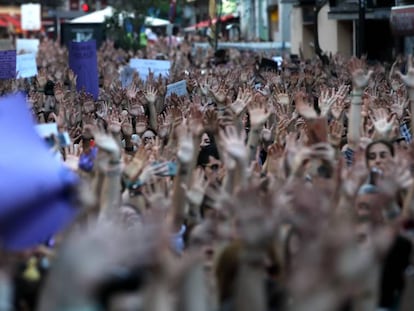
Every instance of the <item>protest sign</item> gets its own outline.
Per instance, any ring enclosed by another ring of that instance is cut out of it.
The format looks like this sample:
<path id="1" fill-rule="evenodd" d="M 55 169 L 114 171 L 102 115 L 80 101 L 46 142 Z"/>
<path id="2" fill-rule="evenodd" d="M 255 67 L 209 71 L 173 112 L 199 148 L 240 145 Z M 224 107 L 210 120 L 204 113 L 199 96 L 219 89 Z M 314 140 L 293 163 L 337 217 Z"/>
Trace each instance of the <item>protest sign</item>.
<path id="1" fill-rule="evenodd" d="M 161 74 L 164 78 L 165 77 L 169 74 L 170 66 L 170 61 L 161 60 L 157 60 L 141 59 L 134 58 L 130 60 L 130 62 L 129 66 L 138 72 L 141 79 L 146 80 L 150 71 L 154 73 L 154 76 L 157 77 Z"/>
<path id="2" fill-rule="evenodd" d="M 36 56 L 34 53 L 18 55 L 16 55 L 16 66 L 17 78 L 28 78 L 33 77 L 37 75 L 38 71 L 37 72 Z"/>
<path id="3" fill-rule="evenodd" d="M 14 79 L 16 76 L 16 52 L 15 50 L 11 50 L 9 51 L 0 51 L 0 79 Z"/>
<path id="4" fill-rule="evenodd" d="M 277 63 L 279 67 L 281 67 L 283 62 L 283 58 L 280 56 L 276 56 L 272 57 L 272 60 L 276 62 Z"/>
<path id="5" fill-rule="evenodd" d="M 29 3 L 27 4 L 22 4 L 21 7 L 21 27 L 23 30 L 36 31 L 41 29 L 41 5 L 39 4 Z"/>
<path id="6" fill-rule="evenodd" d="M 0 165 L 2 169 L 0 176 L 0 245 L 4 248 L 10 250 L 23 250 L 45 242 L 71 222 L 76 215 L 77 210 L 67 193 L 77 184 L 77 177 L 58 160 L 54 156 L 47 147 L 45 143 L 36 132 L 32 116 L 28 110 L 24 94 L 19 93 L 0 99 L 0 145 L 8 147 L 6 152 L 0 153 Z M 27 155 L 31 155 L 28 161 Z"/>
<path id="7" fill-rule="evenodd" d="M 179 96 L 184 96 L 188 94 L 187 91 L 186 80 L 184 80 L 171 84 L 167 85 L 166 96 L 167 97 L 171 96 L 173 93 Z"/>
<path id="8" fill-rule="evenodd" d="M 77 91 L 85 90 L 89 94 L 93 95 L 94 99 L 97 100 L 99 93 L 99 85 L 98 68 L 97 61 L 96 42 L 94 40 L 86 42 L 71 42 L 69 48 L 69 66 L 77 76 Z"/>
<path id="9" fill-rule="evenodd" d="M 120 74 L 120 78 L 122 87 L 125 88 L 129 86 L 133 81 L 135 70 L 128 66 L 125 66 L 122 70 Z"/>
<path id="10" fill-rule="evenodd" d="M 61 40 L 61 44 L 69 48 L 71 41 L 80 42 L 84 42 L 94 40 L 96 41 L 96 45 L 98 49 L 106 39 L 105 32 L 105 23 L 82 23 L 78 24 L 66 23 L 62 23 L 60 36 Z"/>
<path id="11" fill-rule="evenodd" d="M 39 47 L 39 46 L 40 43 L 38 39 L 17 39 L 16 42 L 16 50 L 18 54 L 22 54 L 33 53 L 37 54 Z"/>

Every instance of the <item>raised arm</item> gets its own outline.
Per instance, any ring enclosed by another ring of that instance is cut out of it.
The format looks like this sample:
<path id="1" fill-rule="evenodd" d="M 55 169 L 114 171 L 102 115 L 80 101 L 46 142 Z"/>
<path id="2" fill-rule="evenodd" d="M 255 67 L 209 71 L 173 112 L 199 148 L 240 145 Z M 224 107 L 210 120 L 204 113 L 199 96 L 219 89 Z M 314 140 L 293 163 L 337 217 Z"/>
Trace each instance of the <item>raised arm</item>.
<path id="1" fill-rule="evenodd" d="M 362 97 L 364 89 L 368 84 L 370 78 L 372 74 L 372 71 L 365 72 L 364 68 L 365 64 L 362 60 L 355 58 L 351 58 L 349 65 L 349 69 L 352 76 L 352 84 L 353 82 L 352 95 L 351 106 L 349 116 L 348 141 L 349 147 L 355 151 L 360 141 L 360 131 L 361 119 Z"/>

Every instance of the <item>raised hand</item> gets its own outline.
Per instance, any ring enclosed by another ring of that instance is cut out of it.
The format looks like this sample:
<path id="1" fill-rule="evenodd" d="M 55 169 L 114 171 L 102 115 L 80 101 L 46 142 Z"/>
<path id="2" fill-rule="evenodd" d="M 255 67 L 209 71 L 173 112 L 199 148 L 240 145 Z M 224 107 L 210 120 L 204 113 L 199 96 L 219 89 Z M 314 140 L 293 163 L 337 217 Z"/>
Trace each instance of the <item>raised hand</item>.
<path id="1" fill-rule="evenodd" d="M 237 116 L 238 116 L 242 113 L 252 100 L 253 98 L 251 91 L 246 88 L 239 88 L 238 94 L 236 99 L 230 106 L 230 107 L 235 114 Z"/>
<path id="2" fill-rule="evenodd" d="M 132 121 L 131 117 L 127 117 L 129 118 L 125 118 L 125 120 L 122 124 L 121 128 L 122 132 L 125 136 L 131 137 L 132 133 L 133 135 L 133 130 Z"/>
<path id="3" fill-rule="evenodd" d="M 108 128 L 110 132 L 115 133 L 120 133 L 122 128 L 122 124 L 124 123 L 125 119 L 124 117 L 120 115 L 117 111 L 113 110 L 112 111 L 109 117 Z"/>
<path id="4" fill-rule="evenodd" d="M 40 88 L 44 89 L 44 88 L 46 84 L 48 79 L 47 77 L 47 73 L 45 69 L 40 69 L 38 72 L 37 77 L 36 75 L 36 80 Z"/>
<path id="5" fill-rule="evenodd" d="M 407 99 L 403 97 L 399 96 L 395 94 L 393 97 L 393 102 L 391 106 L 390 105 L 391 112 L 395 114 L 400 121 L 402 119 L 410 101 Z"/>
<path id="6" fill-rule="evenodd" d="M 194 106 L 196 105 L 191 105 L 188 119 L 189 125 L 194 136 L 197 137 L 201 137 L 204 131 L 203 120 L 203 114 L 199 108 L 200 107 Z"/>
<path id="7" fill-rule="evenodd" d="M 329 126 L 329 142 L 334 146 L 339 147 L 342 139 L 343 129 L 344 127 L 342 122 L 337 120 L 332 120 Z"/>
<path id="8" fill-rule="evenodd" d="M 122 102 L 124 98 L 124 94 L 125 95 L 123 90 L 119 88 L 115 88 L 111 90 L 110 93 L 112 101 L 116 106 L 119 106 Z"/>
<path id="9" fill-rule="evenodd" d="M 124 168 L 124 173 L 128 178 L 131 181 L 135 181 L 141 173 L 146 166 L 148 162 L 148 156 L 146 151 L 144 147 L 142 145 L 137 151 L 134 155 L 134 157 L 128 162 Z"/>
<path id="10" fill-rule="evenodd" d="M 199 168 L 193 172 L 191 186 L 189 189 L 184 183 L 182 186 L 186 192 L 186 196 L 190 204 L 192 204 L 196 206 L 200 206 L 203 200 L 204 196 L 209 184 L 204 172 L 203 169 Z"/>
<path id="11" fill-rule="evenodd" d="M 82 101 L 83 99 L 82 107 L 83 111 L 87 114 L 88 114 L 92 113 L 96 111 L 96 108 L 95 103 L 92 97 L 86 96 L 81 99 Z"/>
<path id="12" fill-rule="evenodd" d="M 166 178 L 151 178 L 143 187 L 142 192 L 144 196 L 150 207 L 150 208 L 155 209 L 166 211 L 170 208 L 172 203 L 171 198 L 171 191 L 170 187 Z"/>
<path id="13" fill-rule="evenodd" d="M 301 116 L 306 119 L 313 119 L 318 117 L 317 113 L 313 107 L 306 101 L 305 100 L 306 94 L 303 92 L 297 92 L 294 96 L 295 103 L 296 107 L 296 109 Z"/>
<path id="14" fill-rule="evenodd" d="M 145 98 L 149 104 L 154 104 L 157 99 L 158 90 L 151 86 L 149 86 L 144 93 Z"/>
<path id="15" fill-rule="evenodd" d="M 169 171 L 168 163 L 166 162 L 155 164 L 155 165 L 149 162 L 143 169 L 139 176 L 139 180 L 143 183 L 145 183 L 154 178 L 157 176 L 162 176 L 168 173 Z"/>
<path id="16" fill-rule="evenodd" d="M 274 125 L 270 128 L 265 125 L 262 130 L 260 136 L 261 140 L 264 142 L 269 143 L 273 141 L 274 139 L 275 133 L 274 129 Z"/>
<path id="17" fill-rule="evenodd" d="M 95 143 L 97 147 L 109 153 L 111 162 L 112 161 L 119 161 L 121 154 L 120 146 L 119 145 L 113 136 L 105 133 L 101 131 L 96 128 L 93 128 L 92 130 Z"/>
<path id="18" fill-rule="evenodd" d="M 138 135 L 142 135 L 146 130 L 148 127 L 148 121 L 147 117 L 143 114 L 139 114 L 136 118 L 136 124 L 135 128 L 136 132 Z"/>
<path id="19" fill-rule="evenodd" d="M 339 96 L 331 107 L 330 111 L 332 116 L 337 120 L 339 120 L 342 116 L 345 109 L 345 98 L 343 98 L 340 96 Z"/>
<path id="20" fill-rule="evenodd" d="M 391 132 L 396 116 L 395 114 L 389 114 L 386 109 L 380 108 L 378 109 L 372 110 L 372 114 L 371 118 L 376 131 L 381 137 L 388 137 Z"/>
<path id="21" fill-rule="evenodd" d="M 56 116 L 55 114 L 55 121 L 57 124 L 58 128 L 60 131 L 64 131 L 67 127 L 68 123 L 66 116 L 66 108 L 63 106 L 59 108 L 59 114 Z"/>
<path id="22" fill-rule="evenodd" d="M 279 169 L 280 169 L 280 162 L 283 155 L 284 150 L 282 146 L 283 145 L 277 144 L 279 143 L 274 143 L 268 147 L 267 151 L 266 168 L 268 173 L 275 175 L 277 174 Z"/>
<path id="23" fill-rule="evenodd" d="M 98 105 L 96 112 L 97 116 L 103 119 L 105 119 L 108 113 L 108 104 L 105 102 L 100 102 Z"/>
<path id="24" fill-rule="evenodd" d="M 355 196 L 359 188 L 364 182 L 367 178 L 369 173 L 366 163 L 364 154 L 362 152 L 359 152 L 355 155 L 355 159 L 351 167 L 343 169 L 341 173 L 341 190 L 345 196 L 353 198 Z"/>
<path id="25" fill-rule="evenodd" d="M 275 98 L 278 104 L 285 106 L 289 106 L 291 102 L 289 95 L 287 92 L 288 91 L 282 90 L 278 85 L 280 84 L 277 84 L 275 88 L 276 90 Z"/>
<path id="26" fill-rule="evenodd" d="M 331 109 L 332 105 L 336 102 L 337 98 L 336 92 L 334 88 L 333 87 L 330 91 L 329 89 L 322 90 L 319 98 L 318 103 L 321 113 L 322 116 L 327 116 Z"/>
<path id="27" fill-rule="evenodd" d="M 236 160 L 243 160 L 247 159 L 248 154 L 247 149 L 245 145 L 245 133 L 243 130 L 240 134 L 237 130 L 235 126 L 227 126 L 224 130 L 220 131 L 220 140 L 221 145 L 226 152 L 232 157 Z"/>
<path id="28" fill-rule="evenodd" d="M 223 104 L 224 104 L 227 98 L 227 88 L 225 84 L 224 83 L 220 83 L 218 87 L 215 88 L 209 87 L 209 92 L 218 103 Z"/>
<path id="29" fill-rule="evenodd" d="M 203 121 L 205 129 L 213 133 L 218 133 L 219 127 L 219 120 L 217 112 L 213 109 L 207 109 L 204 114 L 204 118 Z"/>
<path id="30" fill-rule="evenodd" d="M 71 144 L 70 146 L 66 148 L 65 153 L 65 165 L 74 171 L 77 171 L 79 162 L 79 158 L 81 153 L 81 149 L 79 145 L 75 144 Z"/>
<path id="31" fill-rule="evenodd" d="M 384 177 L 394 183 L 397 188 L 396 190 L 406 190 L 410 188 L 413 184 L 414 180 L 409 168 L 409 160 L 397 157 L 387 163 L 385 168 Z"/>
<path id="32" fill-rule="evenodd" d="M 62 83 L 61 82 L 57 82 L 54 87 L 54 94 L 55 98 L 58 103 L 62 103 L 62 102 L 64 98 L 65 94 Z"/>
<path id="33" fill-rule="evenodd" d="M 264 124 L 270 116 L 270 112 L 267 106 L 266 100 L 260 94 L 256 94 L 254 99 L 250 104 L 248 107 L 248 110 L 250 118 L 250 123 L 252 127 L 258 128 L 264 125 Z"/>
<path id="34" fill-rule="evenodd" d="M 400 77 L 404 83 L 408 88 L 414 88 L 414 74 L 413 59 L 412 55 L 409 55 L 408 58 L 407 67 L 407 72 L 405 75 L 403 74 L 399 71 L 397 71 L 397 73 Z"/>
<path id="35" fill-rule="evenodd" d="M 168 137 L 171 131 L 172 125 L 172 120 L 170 115 L 164 113 L 158 116 L 158 127 L 157 131 L 158 135 L 160 138 L 164 138 Z"/>
<path id="36" fill-rule="evenodd" d="M 184 124 L 181 125 L 181 126 L 177 128 L 178 146 L 177 156 L 181 163 L 188 164 L 192 161 L 194 153 L 194 147 L 193 136 L 190 128 Z"/>
<path id="37" fill-rule="evenodd" d="M 353 57 L 349 62 L 348 66 L 350 73 L 352 77 L 353 87 L 358 90 L 361 91 L 367 86 L 369 82 L 373 72 L 371 69 L 367 73 L 364 69 L 366 65 L 364 60 Z"/>
<path id="38" fill-rule="evenodd" d="M 178 106 L 173 106 L 168 108 L 168 112 L 172 117 L 173 123 L 173 127 L 175 128 L 183 123 L 183 113 L 182 109 Z"/>
<path id="39" fill-rule="evenodd" d="M 77 81 L 77 77 L 74 72 L 70 69 L 68 69 L 67 73 L 68 79 L 72 88 L 76 87 Z"/>
<path id="40" fill-rule="evenodd" d="M 349 86 L 345 84 L 341 84 L 336 94 L 338 98 L 344 99 L 348 96 L 349 90 Z"/>
<path id="41" fill-rule="evenodd" d="M 144 113 L 144 109 L 142 104 L 140 98 L 135 97 L 134 99 L 129 100 L 129 114 L 136 117 L 137 116 Z"/>
<path id="42" fill-rule="evenodd" d="M 138 91 L 138 88 L 133 84 L 131 84 L 126 90 L 126 94 L 127 98 L 131 100 L 131 99 L 135 99 L 137 95 Z"/>

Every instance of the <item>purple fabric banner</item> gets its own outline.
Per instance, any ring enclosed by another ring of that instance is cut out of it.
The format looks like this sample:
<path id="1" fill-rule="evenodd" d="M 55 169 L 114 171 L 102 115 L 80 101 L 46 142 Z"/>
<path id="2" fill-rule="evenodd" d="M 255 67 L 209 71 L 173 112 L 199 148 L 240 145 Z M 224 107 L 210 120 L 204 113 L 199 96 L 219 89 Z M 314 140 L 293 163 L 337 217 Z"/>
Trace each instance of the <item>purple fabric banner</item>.
<path id="1" fill-rule="evenodd" d="M 0 79 L 14 79 L 16 76 L 16 50 L 9 50 L 5 51 L 0 51 Z"/>
<path id="2" fill-rule="evenodd" d="M 99 93 L 99 84 L 98 69 L 97 60 L 96 41 L 94 40 L 84 42 L 71 42 L 69 48 L 69 66 L 74 72 L 77 76 L 77 90 L 80 91 L 84 89 L 87 93 L 93 95 L 94 99 L 97 100 Z"/>
<path id="3" fill-rule="evenodd" d="M 35 129 L 24 94 L 18 93 L 0 99 L 0 144 L 5 152 L 0 152 L 0 248 L 11 250 L 23 250 L 46 242 L 55 234 L 72 221 L 77 211 L 73 203 L 73 195 L 72 191 L 77 182 L 77 176 L 64 166 L 60 161 L 55 158 Z"/>

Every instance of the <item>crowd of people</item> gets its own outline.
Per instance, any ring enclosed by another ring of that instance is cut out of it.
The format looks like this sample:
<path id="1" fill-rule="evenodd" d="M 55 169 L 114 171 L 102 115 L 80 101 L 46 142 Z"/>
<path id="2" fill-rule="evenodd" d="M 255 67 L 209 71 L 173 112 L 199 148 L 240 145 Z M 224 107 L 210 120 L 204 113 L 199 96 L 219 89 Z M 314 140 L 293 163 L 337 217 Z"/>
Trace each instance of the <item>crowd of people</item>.
<path id="1" fill-rule="evenodd" d="M 37 123 L 57 123 L 60 132 L 70 134 L 71 146 L 62 148 L 56 138 L 49 147 L 80 178 L 72 198 L 76 200 L 77 217 L 48 242 L 20 252 L 3 251 L 0 260 L 0 310 L 107 310 L 184 311 L 243 310 L 347 311 L 414 310 L 413 244 L 414 240 L 414 148 L 411 135 L 414 122 L 414 69 L 411 58 L 399 58 L 393 64 L 367 63 L 366 59 L 346 58 L 339 55 L 330 56 L 328 65 L 318 59 L 293 61 L 285 56 L 280 67 L 267 70 L 259 65 L 268 55 L 245 51 L 229 50 L 217 61 L 212 51 L 192 50 L 191 42 L 184 41 L 174 49 L 159 41 L 136 53 L 116 49 L 109 40 L 101 46 L 98 53 L 100 92 L 97 100 L 76 88 L 76 76 L 68 67 L 68 51 L 55 42 L 43 39 L 38 52 L 38 74 L 34 79 L 9 80 L 0 82 L 1 94 L 26 91 L 30 111 Z M 135 72 L 131 85 L 122 87 L 120 73 L 131 57 L 156 59 L 161 54 L 172 62 L 169 77 L 156 76 L 152 73 L 144 80 Z M 166 95 L 167 84 L 186 80 L 188 96 Z"/>

